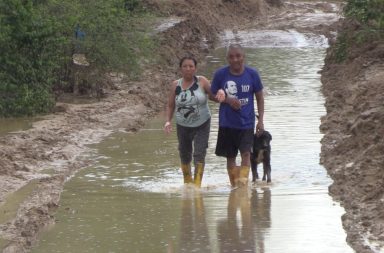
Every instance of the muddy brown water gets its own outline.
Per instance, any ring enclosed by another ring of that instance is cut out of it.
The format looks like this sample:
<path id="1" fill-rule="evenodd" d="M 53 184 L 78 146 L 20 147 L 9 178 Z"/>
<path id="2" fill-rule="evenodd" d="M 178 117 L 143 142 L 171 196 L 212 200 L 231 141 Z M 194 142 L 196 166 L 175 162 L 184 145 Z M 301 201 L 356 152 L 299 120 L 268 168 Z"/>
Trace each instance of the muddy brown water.
<path id="1" fill-rule="evenodd" d="M 26 130 L 32 128 L 32 123 L 38 120 L 40 120 L 36 117 L 26 117 L 22 118 L 0 118 L 0 136 L 3 136 L 10 133 L 20 131 Z"/>
<path id="2" fill-rule="evenodd" d="M 214 253 L 231 252 L 291 253 L 306 252 L 320 253 L 324 252 L 343 253 L 354 252 L 346 243 L 346 236 L 341 223 L 342 208 L 327 193 L 331 181 L 323 167 L 319 164 L 320 142 L 322 136 L 319 131 L 320 117 L 325 114 L 324 100 L 320 91 L 320 76 L 317 72 L 321 69 L 326 49 L 322 43 L 296 44 L 284 43 L 283 47 L 253 46 L 247 49 L 247 60 L 249 64 L 258 68 L 262 76 L 266 93 L 265 127 L 272 133 L 272 185 L 259 182 L 247 188 L 235 190 L 230 189 L 225 167 L 225 160 L 214 155 L 217 130 L 217 106 L 212 104 L 212 126 L 203 184 L 201 190 L 183 186 L 179 165 L 176 137 L 175 133 L 168 136 L 162 132 L 163 116 L 154 119 L 137 133 L 115 133 L 93 147 L 94 166 L 83 169 L 67 182 L 56 217 L 57 222 L 43 234 L 33 252 L 37 253 L 52 252 L 206 252 Z M 225 49 L 219 49 L 207 58 L 208 66 L 202 73 L 210 78 L 215 68 L 224 64 Z"/>

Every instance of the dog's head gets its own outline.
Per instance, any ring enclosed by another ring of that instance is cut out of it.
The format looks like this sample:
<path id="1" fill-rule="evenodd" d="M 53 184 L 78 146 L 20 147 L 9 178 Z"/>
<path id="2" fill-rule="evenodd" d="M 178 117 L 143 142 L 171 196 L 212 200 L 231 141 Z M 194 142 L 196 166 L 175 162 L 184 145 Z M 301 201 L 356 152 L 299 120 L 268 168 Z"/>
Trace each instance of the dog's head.
<path id="1" fill-rule="evenodd" d="M 272 136 L 268 131 L 264 130 L 262 134 L 260 136 L 254 135 L 254 140 L 253 149 L 256 150 L 260 150 L 268 148 L 270 145 L 271 139 L 272 141 Z"/>

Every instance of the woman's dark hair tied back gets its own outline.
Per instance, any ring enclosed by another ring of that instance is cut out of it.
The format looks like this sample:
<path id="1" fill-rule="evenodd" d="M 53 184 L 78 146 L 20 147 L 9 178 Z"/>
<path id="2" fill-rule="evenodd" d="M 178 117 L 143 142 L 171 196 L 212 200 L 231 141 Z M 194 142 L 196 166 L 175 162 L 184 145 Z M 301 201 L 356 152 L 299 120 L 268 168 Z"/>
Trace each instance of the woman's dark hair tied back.
<path id="1" fill-rule="evenodd" d="M 186 55 L 180 59 L 179 66 L 181 68 L 184 61 L 187 60 L 191 60 L 193 61 L 195 66 L 197 66 L 197 61 L 193 55 L 189 54 L 187 55 Z"/>

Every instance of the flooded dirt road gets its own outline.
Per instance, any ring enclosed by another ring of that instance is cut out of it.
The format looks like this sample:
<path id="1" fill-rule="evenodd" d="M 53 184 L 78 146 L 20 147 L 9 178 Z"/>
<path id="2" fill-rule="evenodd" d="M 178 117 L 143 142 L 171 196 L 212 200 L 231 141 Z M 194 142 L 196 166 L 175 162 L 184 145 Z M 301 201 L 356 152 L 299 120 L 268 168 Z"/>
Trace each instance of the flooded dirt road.
<path id="1" fill-rule="evenodd" d="M 246 189 L 230 190 L 225 165 L 225 160 L 214 155 L 217 130 L 217 106 L 212 104 L 212 126 L 202 190 L 182 186 L 182 176 L 180 171 L 175 132 L 167 137 L 162 131 L 163 119 L 160 115 L 137 133 L 115 133 L 99 144 L 92 146 L 95 165 L 80 171 L 66 184 L 56 218 L 58 222 L 41 236 L 39 244 L 32 252 L 210 252 L 280 252 L 326 252 L 345 253 L 354 252 L 345 241 L 346 235 L 341 224 L 342 208 L 329 197 L 327 188 L 331 182 L 324 168 L 319 164 L 320 140 L 322 136 L 319 131 L 320 117 L 325 114 L 324 101 L 320 91 L 319 71 L 323 63 L 325 47 L 321 37 L 301 34 L 294 31 L 287 35 L 281 30 L 288 42 L 278 43 L 279 47 L 247 47 L 248 64 L 258 67 L 265 85 L 266 99 L 265 128 L 272 133 L 272 185 L 260 181 Z M 218 49 L 214 54 L 207 57 L 208 66 L 202 73 L 210 77 L 215 68 L 224 64 L 225 49 Z M 273 36 L 275 32 L 264 31 L 265 36 Z M 239 41 L 247 46 L 247 41 Z"/>

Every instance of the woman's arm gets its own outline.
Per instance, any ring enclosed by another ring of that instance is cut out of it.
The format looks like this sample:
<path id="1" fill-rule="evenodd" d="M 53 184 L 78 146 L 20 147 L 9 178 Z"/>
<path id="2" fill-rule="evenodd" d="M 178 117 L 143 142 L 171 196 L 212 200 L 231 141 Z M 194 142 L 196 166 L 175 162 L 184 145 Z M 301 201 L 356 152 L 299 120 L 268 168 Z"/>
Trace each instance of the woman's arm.
<path id="1" fill-rule="evenodd" d="M 208 97 L 211 101 L 218 102 L 222 102 L 216 97 L 218 96 L 214 96 L 211 91 L 211 86 L 209 81 L 206 77 L 202 76 L 199 77 L 199 82 L 203 88 L 205 92 L 208 96 Z"/>
<path id="2" fill-rule="evenodd" d="M 239 110 L 241 106 L 239 100 L 235 98 L 232 98 L 226 97 L 225 92 L 221 89 L 218 90 L 216 96 L 213 95 L 211 89 L 209 81 L 204 77 L 202 76 L 200 80 L 200 82 L 207 94 L 209 99 L 215 102 L 222 103 L 226 103 L 230 105 L 233 109 L 238 110 Z"/>
<path id="3" fill-rule="evenodd" d="M 177 85 L 177 81 L 173 81 L 171 85 L 171 87 L 169 91 L 167 106 L 166 111 L 166 121 L 164 126 L 164 130 L 166 133 L 170 133 L 172 130 L 172 126 L 171 122 L 174 114 L 175 108 L 175 90 Z"/>

